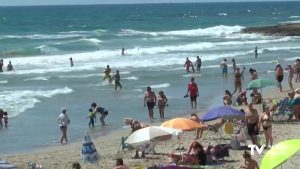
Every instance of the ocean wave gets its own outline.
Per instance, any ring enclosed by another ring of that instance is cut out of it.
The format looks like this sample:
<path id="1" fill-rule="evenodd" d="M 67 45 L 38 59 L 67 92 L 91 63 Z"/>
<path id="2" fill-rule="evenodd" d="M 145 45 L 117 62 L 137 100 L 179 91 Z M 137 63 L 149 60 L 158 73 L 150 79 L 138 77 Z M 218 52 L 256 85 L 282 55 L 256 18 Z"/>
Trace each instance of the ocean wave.
<path id="1" fill-rule="evenodd" d="M 226 13 L 218 13 L 219 16 L 228 16 L 228 14 Z"/>
<path id="2" fill-rule="evenodd" d="M 138 80 L 139 78 L 135 76 L 131 76 L 129 77 L 125 77 L 121 79 L 132 80 Z"/>
<path id="3" fill-rule="evenodd" d="M 30 78 L 28 79 L 24 79 L 24 81 L 48 81 L 48 78 L 50 77 L 43 77 L 39 76 L 39 77 Z"/>
<path id="4" fill-rule="evenodd" d="M 65 88 L 60 88 L 52 90 L 23 90 L 5 91 L 1 91 L 0 94 L 0 107 L 2 107 L 9 112 L 9 117 L 15 117 L 29 109 L 34 107 L 36 103 L 41 102 L 37 99 L 42 97 L 46 98 L 50 98 L 57 95 L 64 94 L 72 93 L 74 91 L 73 90 L 67 87 L 63 87 Z"/>
<path id="5" fill-rule="evenodd" d="M 292 19 L 296 18 L 300 18 L 300 16 L 291 16 L 288 18 Z"/>
<path id="6" fill-rule="evenodd" d="M 101 40 L 94 38 L 90 38 L 86 39 L 88 38 L 84 38 L 82 39 L 77 40 L 80 41 L 84 41 L 97 45 L 102 42 Z"/>
<path id="7" fill-rule="evenodd" d="M 76 75 L 62 75 L 57 77 L 65 79 L 63 78 L 73 78 L 71 79 L 76 78 L 80 78 L 78 79 L 84 78 L 97 77 L 101 77 L 105 76 L 101 73 L 96 73 L 98 74 L 90 74 Z"/>
<path id="8" fill-rule="evenodd" d="M 2 80 L 1 82 L 0 80 L 0 84 L 7 84 L 9 82 L 6 80 Z"/>
<path id="9" fill-rule="evenodd" d="M 59 72 L 68 72 L 92 70 L 100 70 L 99 74 L 101 74 L 103 69 L 108 63 L 115 68 L 112 69 L 121 69 L 125 67 L 144 67 L 163 66 L 177 64 L 184 61 L 183 53 L 188 51 L 187 56 L 191 52 L 197 52 L 203 50 L 214 51 L 218 51 L 218 53 L 215 52 L 203 55 L 203 61 L 208 60 L 213 60 L 225 57 L 230 57 L 246 55 L 254 52 L 252 50 L 231 52 L 230 51 L 220 52 L 219 50 L 233 46 L 239 48 L 245 45 L 252 45 L 282 42 L 293 40 L 293 37 L 287 37 L 268 39 L 244 41 L 235 40 L 237 41 L 213 42 L 199 42 L 179 45 L 159 46 L 144 48 L 134 48 L 126 50 L 126 57 L 120 57 L 120 50 L 100 50 L 92 52 L 76 53 L 72 54 L 54 55 L 43 56 L 10 58 L 10 59 L 17 70 L 12 73 L 17 74 L 43 74 Z M 69 67 L 69 58 L 72 57 L 74 62 L 75 67 Z M 12 74 L 9 72 L 2 72 L 5 74 Z M 150 59 L 144 59 L 144 57 L 148 57 Z M 123 75 L 125 72 L 121 72 Z"/>
<path id="10" fill-rule="evenodd" d="M 300 47 L 298 46 L 293 46 L 295 47 L 291 46 L 282 46 L 278 47 L 274 46 L 275 47 L 263 48 L 263 51 L 272 51 L 287 50 L 291 50 L 300 49 Z"/>
<path id="11" fill-rule="evenodd" d="M 181 75 L 184 77 L 201 77 L 202 75 L 203 74 L 195 73 L 188 73 L 190 74 Z"/>
<path id="12" fill-rule="evenodd" d="M 77 34 L 52 34 L 54 35 L 46 34 L 34 34 L 32 35 L 6 35 L 0 36 L 0 38 L 11 39 L 31 39 L 36 40 L 47 39 L 51 40 L 52 39 L 68 39 L 81 37 L 81 35 Z"/>
<path id="13" fill-rule="evenodd" d="M 292 21 L 290 21 L 278 22 L 282 24 L 297 23 L 300 23 L 300 20 L 296 20 Z"/>
<path id="14" fill-rule="evenodd" d="M 169 83 L 164 83 L 160 84 L 155 84 L 149 86 L 154 89 L 167 88 L 171 86 Z M 146 87 L 147 87 L 147 86 L 146 85 Z"/>
<path id="15" fill-rule="evenodd" d="M 59 49 L 46 45 L 41 45 L 34 48 L 40 50 L 41 53 L 44 54 L 53 54 L 59 52 Z"/>
<path id="16" fill-rule="evenodd" d="M 190 37 L 205 36 L 223 36 L 237 32 L 240 32 L 244 27 L 236 25 L 237 26 L 230 26 L 221 25 L 217 26 L 205 28 L 203 28 L 188 30 L 179 30 L 175 31 L 157 32 L 151 32 L 141 31 L 129 29 L 120 30 L 122 31 L 118 34 L 121 36 L 143 35 L 158 36 L 186 36 Z"/>

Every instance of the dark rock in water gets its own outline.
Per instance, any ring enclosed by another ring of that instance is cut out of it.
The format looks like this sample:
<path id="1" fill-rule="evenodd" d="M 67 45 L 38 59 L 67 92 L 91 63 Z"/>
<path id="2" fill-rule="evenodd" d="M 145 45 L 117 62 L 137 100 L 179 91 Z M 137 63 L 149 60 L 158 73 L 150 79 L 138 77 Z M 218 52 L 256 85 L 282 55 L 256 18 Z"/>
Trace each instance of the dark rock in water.
<path id="1" fill-rule="evenodd" d="M 241 31 L 244 33 L 258 33 L 266 35 L 284 36 L 300 36 L 300 23 L 296 23 L 298 24 L 293 24 L 277 25 L 273 26 L 259 27 L 252 27 L 246 28 Z"/>

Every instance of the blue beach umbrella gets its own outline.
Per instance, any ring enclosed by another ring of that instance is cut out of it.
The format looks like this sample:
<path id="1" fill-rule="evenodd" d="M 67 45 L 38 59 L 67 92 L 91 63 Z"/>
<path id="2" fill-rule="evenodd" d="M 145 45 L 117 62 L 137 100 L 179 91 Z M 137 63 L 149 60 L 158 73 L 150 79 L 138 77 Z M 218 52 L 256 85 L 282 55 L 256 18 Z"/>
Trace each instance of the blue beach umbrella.
<path id="1" fill-rule="evenodd" d="M 230 107 L 226 107 L 223 106 L 219 107 L 215 107 L 208 110 L 201 118 L 201 120 L 205 121 L 209 121 L 214 120 L 220 118 L 228 118 L 226 119 L 241 118 L 245 116 L 244 112 L 242 112 L 236 109 Z"/>
<path id="2" fill-rule="evenodd" d="M 82 153 L 82 157 L 83 163 L 90 163 L 95 164 L 93 163 L 98 163 L 99 159 L 100 161 L 100 156 L 95 147 L 91 139 L 89 134 L 86 131 L 85 136 L 83 142 Z"/>

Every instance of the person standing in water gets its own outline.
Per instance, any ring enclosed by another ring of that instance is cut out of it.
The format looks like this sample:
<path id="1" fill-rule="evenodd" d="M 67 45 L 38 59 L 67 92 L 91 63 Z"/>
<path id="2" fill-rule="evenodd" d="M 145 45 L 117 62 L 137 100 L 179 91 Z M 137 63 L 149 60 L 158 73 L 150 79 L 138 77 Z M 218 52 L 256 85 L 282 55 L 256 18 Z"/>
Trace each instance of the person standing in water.
<path id="1" fill-rule="evenodd" d="M 257 59 L 258 56 L 257 45 L 254 50 L 255 59 Z"/>
<path id="2" fill-rule="evenodd" d="M 0 72 L 3 72 L 3 68 L 4 62 L 3 64 L 3 59 L 0 59 Z"/>
<path id="3" fill-rule="evenodd" d="M 185 67 L 188 74 L 190 71 L 190 66 L 192 69 L 194 73 L 194 69 L 193 64 L 189 59 L 187 56 L 185 64 L 184 63 L 184 67 Z"/>
<path id="4" fill-rule="evenodd" d="M 108 64 L 107 67 L 104 71 L 104 75 L 103 79 L 105 80 L 110 78 L 111 69 L 110 68 Z"/>
<path id="5" fill-rule="evenodd" d="M 103 126 L 105 126 L 106 125 L 104 120 L 108 114 L 108 110 L 107 110 L 104 108 L 100 106 L 96 106 L 98 105 L 94 102 L 91 104 L 92 110 L 93 108 L 93 113 L 96 114 L 96 113 L 100 113 L 100 121 L 102 125 Z"/>
<path id="6" fill-rule="evenodd" d="M 148 113 L 150 120 L 153 120 L 154 116 L 153 118 L 153 109 L 156 104 L 157 99 L 154 92 L 150 89 L 152 88 L 148 86 L 147 89 L 146 94 L 145 92 L 144 103 L 144 108 L 147 104 L 148 112 Z"/>
<path id="7" fill-rule="evenodd" d="M 236 70 L 237 66 L 236 68 L 236 63 L 234 58 L 233 57 L 232 61 L 233 75 L 235 74 Z"/>
<path id="8" fill-rule="evenodd" d="M 227 63 L 227 59 L 225 58 L 220 65 L 220 66 L 222 70 L 222 77 L 226 79 L 227 77 L 228 67 Z"/>
<path id="9" fill-rule="evenodd" d="M 14 71 L 13 65 L 12 64 L 10 60 L 9 63 L 7 66 L 7 71 Z"/>
<path id="10" fill-rule="evenodd" d="M 111 78 L 115 81 L 115 90 L 117 90 L 118 86 L 121 90 L 122 88 L 122 86 L 120 82 L 120 77 L 119 70 L 116 70 L 116 74 Z"/>
<path id="11" fill-rule="evenodd" d="M 168 103 L 168 100 L 163 91 L 159 91 L 159 94 L 157 98 L 158 103 L 157 107 L 159 108 L 160 118 L 163 119 L 164 119 L 164 112 L 165 106 L 168 106 L 167 101 Z"/>
<path id="12" fill-rule="evenodd" d="M 122 48 L 121 53 L 122 56 L 126 55 L 125 54 L 125 48 Z"/>
<path id="13" fill-rule="evenodd" d="M 193 77 L 192 76 L 191 81 L 188 85 L 187 95 L 186 93 L 185 97 L 187 97 L 189 94 L 191 102 L 191 107 L 194 109 L 196 109 L 197 103 L 197 97 L 199 96 L 198 87 L 196 83 L 195 82 L 195 78 Z"/>
<path id="14" fill-rule="evenodd" d="M 70 120 L 67 114 L 65 113 L 67 112 L 66 108 L 62 108 L 61 114 L 59 116 L 57 120 L 58 123 L 62 133 L 61 140 L 61 144 L 63 144 L 63 143 L 64 138 L 66 143 L 68 142 L 67 135 L 67 128 L 70 123 Z"/>
<path id="15" fill-rule="evenodd" d="M 195 65 L 197 69 L 197 70 L 199 73 L 201 68 L 202 62 L 202 61 L 200 57 L 198 55 L 197 57 L 197 61 L 196 59 Z"/>
<path id="16" fill-rule="evenodd" d="M 74 66 L 72 57 L 69 58 L 70 62 L 70 66 L 73 67 Z"/>

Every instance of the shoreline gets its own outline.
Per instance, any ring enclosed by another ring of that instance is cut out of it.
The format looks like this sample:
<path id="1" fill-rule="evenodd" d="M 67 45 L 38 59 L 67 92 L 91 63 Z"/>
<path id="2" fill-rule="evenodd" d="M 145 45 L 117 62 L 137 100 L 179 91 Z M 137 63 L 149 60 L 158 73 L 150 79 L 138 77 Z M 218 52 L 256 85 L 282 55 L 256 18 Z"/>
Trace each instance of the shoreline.
<path id="1" fill-rule="evenodd" d="M 167 156 L 162 154 L 173 153 L 178 145 L 178 140 L 175 139 L 157 144 L 156 151 L 161 154 L 157 155 L 147 155 L 148 158 L 144 159 L 130 159 L 134 155 L 134 151 L 126 151 L 119 153 L 118 152 L 120 145 L 122 136 L 126 136 L 130 134 L 130 128 L 123 128 L 112 132 L 111 132 L 106 135 L 95 138 L 91 138 L 97 150 L 100 154 L 100 168 L 112 168 L 115 164 L 115 159 L 118 157 L 122 157 L 126 165 L 131 168 L 134 168 L 138 166 L 144 166 L 149 167 L 154 165 L 164 163 L 168 160 Z M 81 163 L 81 154 L 82 142 L 79 141 L 71 144 L 53 146 L 39 149 L 32 152 L 11 155 L 3 156 L 1 157 L 20 168 L 27 168 L 27 162 L 32 161 L 43 166 L 43 168 L 69 168 L 74 161 L 77 161 Z M 293 123 L 279 124 L 273 123 L 274 129 L 273 128 L 274 141 L 274 145 L 280 141 L 290 138 L 300 138 L 300 132 L 296 130 L 297 126 L 300 126 L 300 123 Z M 244 150 L 230 150 L 230 156 L 225 159 L 234 162 L 226 163 L 221 167 L 216 166 L 216 168 L 223 168 L 238 167 L 243 161 L 242 155 Z M 288 91 L 286 89 L 284 92 L 280 93 L 276 87 L 265 90 L 264 98 L 281 98 L 286 96 Z M 204 139 L 198 141 L 205 146 L 209 144 L 216 144 L 216 140 L 212 139 L 215 136 L 206 131 L 203 136 Z M 182 140 L 183 144 L 182 145 L 186 147 L 191 140 L 195 137 L 195 132 L 185 132 Z M 300 156 L 299 153 L 294 158 L 289 160 L 284 166 L 292 169 L 296 169 L 300 164 L 300 163 L 294 159 Z M 266 151 L 262 155 L 252 156 L 260 163 L 261 159 Z M 264 141 L 264 135 L 260 134 L 261 141 Z M 161 124 L 161 122 L 151 123 L 151 125 Z M 99 166 L 89 166 L 92 168 L 99 168 Z M 300 85 L 295 83 L 295 88 L 300 86 Z M 248 140 L 248 144 L 252 141 Z M 189 115 L 183 116 L 184 117 L 190 116 Z"/>

